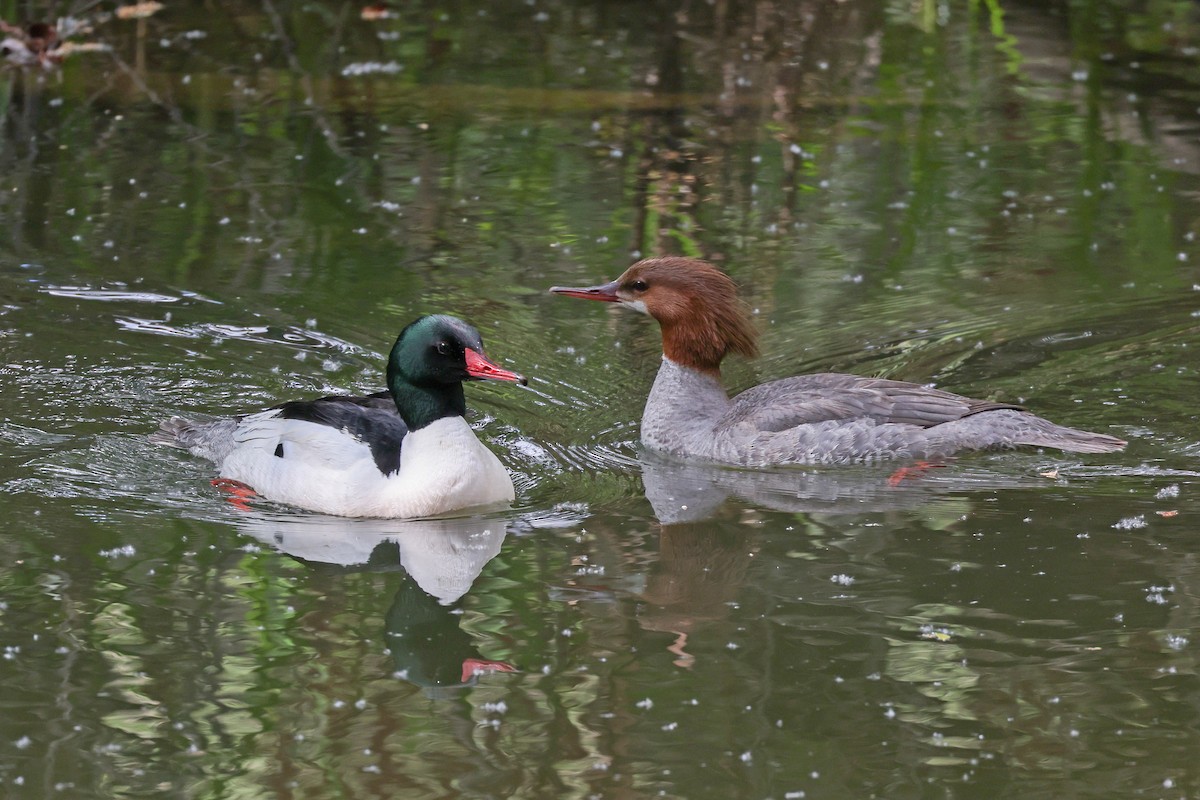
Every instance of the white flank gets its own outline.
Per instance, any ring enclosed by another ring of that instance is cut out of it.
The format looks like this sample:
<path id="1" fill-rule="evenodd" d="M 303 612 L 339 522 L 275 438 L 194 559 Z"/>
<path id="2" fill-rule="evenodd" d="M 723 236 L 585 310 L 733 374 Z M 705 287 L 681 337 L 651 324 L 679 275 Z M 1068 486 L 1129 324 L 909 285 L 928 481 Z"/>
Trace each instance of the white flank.
<path id="1" fill-rule="evenodd" d="M 235 429 L 235 446 L 220 465 L 220 475 L 247 484 L 264 498 L 338 516 L 404 518 L 434 516 L 471 507 L 503 504 L 515 499 L 511 479 L 495 455 L 481 444 L 462 417 L 446 417 L 404 437 L 399 471 L 386 477 L 377 468 L 367 444 L 338 429 L 305 421 L 278 419 L 276 410 L 249 416 Z M 284 458 L 275 456 L 275 449 L 282 443 Z"/>

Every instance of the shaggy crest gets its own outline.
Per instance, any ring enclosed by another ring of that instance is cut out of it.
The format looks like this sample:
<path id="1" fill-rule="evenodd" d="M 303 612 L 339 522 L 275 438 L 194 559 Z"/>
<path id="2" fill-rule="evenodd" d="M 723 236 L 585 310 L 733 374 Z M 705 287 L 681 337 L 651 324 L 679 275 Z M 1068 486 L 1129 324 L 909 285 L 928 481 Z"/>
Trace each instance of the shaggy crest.
<path id="1" fill-rule="evenodd" d="M 738 298 L 736 285 L 730 277 L 709 263 L 696 259 L 680 257 L 666 257 L 640 261 L 632 266 L 616 281 L 623 295 L 641 299 L 647 313 L 659 321 L 662 330 L 664 354 L 673 361 L 704 372 L 717 373 L 722 360 L 730 351 L 751 358 L 758 356 L 757 335 L 746 307 Z"/>

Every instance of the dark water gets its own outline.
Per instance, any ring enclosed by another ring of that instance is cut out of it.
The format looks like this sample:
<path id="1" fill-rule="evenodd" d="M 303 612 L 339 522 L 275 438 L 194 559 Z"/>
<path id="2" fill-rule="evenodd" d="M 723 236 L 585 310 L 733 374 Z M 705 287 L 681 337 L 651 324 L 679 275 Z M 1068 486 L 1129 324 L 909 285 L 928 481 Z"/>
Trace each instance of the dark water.
<path id="1" fill-rule="evenodd" d="M 1193 2 L 567 2 L 408 3 L 380 21 L 362 21 L 360 6 L 327 2 L 176 4 L 141 22 L 90 17 L 107 53 L 77 53 L 60 67 L 0 73 L 0 493 L 0 784 L 6 797 L 1198 798 L 1200 554 L 1200 379 L 1200 17 Z M 613 277 L 639 254 L 700 254 L 728 268 L 759 315 L 765 357 L 727 367 L 732 388 L 808 370 L 853 370 L 1025 403 L 1057 421 L 1129 437 L 1125 454 L 1082 457 L 1030 452 L 969 456 L 896 488 L 875 468 L 742 473 L 654 463 L 636 447 L 640 409 L 659 359 L 657 331 L 645 318 L 546 295 L 546 287 Z M 287 398 L 381 387 L 381 358 L 404 323 L 433 310 L 473 320 L 496 360 L 532 376 L 530 387 L 470 385 L 474 424 L 516 476 L 518 506 L 495 517 L 429 522 L 338 520 L 258 503 L 244 510 L 210 488 L 211 466 L 144 441 L 163 416 L 248 411 Z M 5 20 L 31 20 L 38 7 L 0 3 Z"/>

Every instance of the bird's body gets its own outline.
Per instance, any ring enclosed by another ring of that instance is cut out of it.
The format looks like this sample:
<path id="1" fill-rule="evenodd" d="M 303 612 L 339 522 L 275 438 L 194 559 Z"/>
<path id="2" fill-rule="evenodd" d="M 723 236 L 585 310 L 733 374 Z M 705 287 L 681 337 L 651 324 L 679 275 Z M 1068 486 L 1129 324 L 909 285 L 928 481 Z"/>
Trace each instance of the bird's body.
<path id="1" fill-rule="evenodd" d="M 729 351 L 753 357 L 757 352 L 755 332 L 728 276 L 706 262 L 682 257 L 639 261 L 612 283 L 580 289 L 554 287 L 553 293 L 622 304 L 656 318 L 663 330 L 664 359 L 648 398 L 642 420 L 641 439 L 645 447 L 677 458 L 754 467 L 782 464 L 820 464 L 942 458 L 960 451 L 1028 446 L 1051 447 L 1073 452 L 1100 453 L 1123 449 L 1125 442 L 1114 437 L 1060 426 L 1031 414 L 1018 405 L 976 400 L 914 383 L 834 373 L 804 375 L 760 384 L 730 399 L 720 381 L 719 365 Z"/>
<path id="2" fill-rule="evenodd" d="M 287 403 L 250 415 L 194 423 L 177 417 L 164 422 L 151 441 L 183 448 L 217 463 L 221 478 L 244 484 L 265 498 L 310 510 L 339 516 L 412 518 L 434 516 L 465 509 L 510 503 L 515 497 L 511 478 L 495 455 L 478 440 L 464 418 L 465 406 L 461 382 L 470 379 L 524 380 L 520 376 L 497 367 L 482 355 L 482 344 L 475 330 L 454 317 L 423 317 L 401 332 L 388 362 L 389 392 L 364 397 L 336 396 Z"/>

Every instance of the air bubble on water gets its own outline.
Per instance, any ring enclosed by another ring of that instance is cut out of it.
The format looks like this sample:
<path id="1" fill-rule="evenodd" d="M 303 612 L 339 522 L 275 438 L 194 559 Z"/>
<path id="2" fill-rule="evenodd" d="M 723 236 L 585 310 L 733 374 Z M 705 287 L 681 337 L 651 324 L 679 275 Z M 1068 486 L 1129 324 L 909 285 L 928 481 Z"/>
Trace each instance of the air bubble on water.
<path id="1" fill-rule="evenodd" d="M 1166 605 L 1168 602 L 1164 594 L 1160 592 L 1150 591 L 1145 598 L 1147 602 L 1160 605 Z"/>

